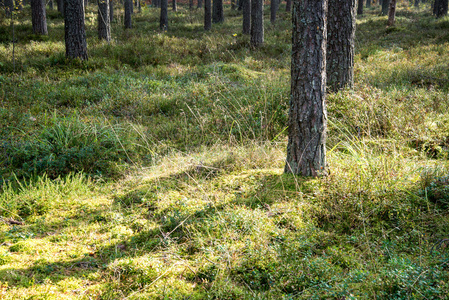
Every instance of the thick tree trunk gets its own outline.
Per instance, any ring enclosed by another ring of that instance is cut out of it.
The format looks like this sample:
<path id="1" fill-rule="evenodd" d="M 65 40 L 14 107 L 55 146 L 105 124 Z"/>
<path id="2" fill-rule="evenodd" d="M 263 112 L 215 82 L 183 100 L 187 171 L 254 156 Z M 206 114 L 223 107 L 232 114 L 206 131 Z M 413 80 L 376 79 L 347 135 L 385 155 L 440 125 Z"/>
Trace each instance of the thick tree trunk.
<path id="1" fill-rule="evenodd" d="M 326 50 L 327 26 L 326 22 L 327 8 L 327 0 L 298 0 L 293 2 L 293 30 L 291 80 L 291 95 L 289 115 L 287 157 L 284 172 L 298 174 L 304 176 L 317 176 L 326 174 L 326 151 L 325 147 L 326 137 L 327 116 L 325 104 L 326 84 Z"/>
<path id="2" fill-rule="evenodd" d="M 66 57 L 71 59 L 78 58 L 82 60 L 88 60 L 87 50 L 86 35 L 84 21 L 84 9 L 82 0 L 64 0 L 64 16 L 65 22 L 64 26 L 65 30 L 65 35 Z"/>
<path id="3" fill-rule="evenodd" d="M 176 0 L 172 0 L 172 9 L 173 11 L 177 11 L 177 5 Z"/>
<path id="4" fill-rule="evenodd" d="M 211 4 L 211 0 L 205 0 L 205 4 L 204 7 L 205 11 L 204 16 L 204 29 L 207 31 L 211 29 L 212 21 L 212 15 Z"/>
<path id="5" fill-rule="evenodd" d="M 287 0 L 286 3 L 286 12 L 290 12 L 291 10 L 291 5 L 292 1 L 291 0 Z"/>
<path id="6" fill-rule="evenodd" d="M 212 22 L 215 23 L 220 23 L 224 22 L 223 5 L 223 0 L 213 0 Z"/>
<path id="7" fill-rule="evenodd" d="M 31 0 L 32 22 L 33 33 L 35 34 L 42 35 L 46 35 L 48 34 L 47 27 L 46 16 L 45 1 L 43 0 Z"/>
<path id="8" fill-rule="evenodd" d="M 98 0 L 98 36 L 100 40 L 105 40 L 109 42 L 111 39 L 111 32 L 110 19 L 110 15 L 109 17 L 110 10 L 109 6 L 110 6 L 109 0 Z"/>
<path id="9" fill-rule="evenodd" d="M 250 34 L 251 26 L 251 0 L 243 0 L 243 28 L 242 33 L 245 34 Z"/>
<path id="10" fill-rule="evenodd" d="M 396 3 L 396 0 L 390 0 L 388 16 L 388 23 L 387 21 L 388 26 L 393 26 L 395 22 Z"/>
<path id="11" fill-rule="evenodd" d="M 264 34 L 263 11 L 263 6 L 264 0 L 251 0 L 251 24 L 250 39 L 250 43 L 252 47 L 258 47 L 264 44 Z"/>
<path id="12" fill-rule="evenodd" d="M 124 25 L 125 29 L 129 29 L 132 28 L 132 22 L 131 18 L 132 14 L 132 0 L 124 0 L 124 8 L 125 12 L 124 17 Z"/>
<path id="13" fill-rule="evenodd" d="M 164 31 L 166 31 L 168 28 L 168 0 L 161 0 L 161 4 L 160 19 L 160 29 Z"/>
<path id="14" fill-rule="evenodd" d="M 327 84 L 330 90 L 335 91 L 348 87 L 352 88 L 354 81 L 354 43 L 356 23 L 355 14 L 356 0 L 328 0 L 328 14 L 327 37 Z"/>
<path id="15" fill-rule="evenodd" d="M 387 15 L 388 13 L 389 6 L 390 0 L 382 0 L 382 7 L 381 14 L 383 15 Z"/>
<path id="16" fill-rule="evenodd" d="M 362 15 L 363 13 L 363 4 L 364 0 L 358 0 L 357 11 L 357 15 Z"/>
<path id="17" fill-rule="evenodd" d="M 271 0 L 270 5 L 270 20 L 272 24 L 274 24 L 276 20 L 276 16 L 280 0 Z"/>

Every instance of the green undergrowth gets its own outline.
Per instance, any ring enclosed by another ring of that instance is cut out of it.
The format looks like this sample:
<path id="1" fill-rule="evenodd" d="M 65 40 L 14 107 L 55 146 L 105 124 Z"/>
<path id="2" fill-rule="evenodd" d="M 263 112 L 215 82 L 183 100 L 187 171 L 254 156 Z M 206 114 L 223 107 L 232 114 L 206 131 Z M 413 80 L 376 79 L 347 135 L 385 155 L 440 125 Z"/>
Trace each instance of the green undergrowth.
<path id="1" fill-rule="evenodd" d="M 251 49 L 248 36 L 241 35 L 241 14 L 225 6 L 225 24 L 214 24 L 210 32 L 202 31 L 203 12 L 180 4 L 178 12 L 169 11 L 170 24 L 167 32 L 158 31 L 158 10 L 148 5 L 133 15 L 133 30 L 122 29 L 123 12 L 118 6 L 112 26 L 113 41 L 109 44 L 97 41 L 95 6 L 88 4 L 86 15 L 89 61 L 66 61 L 63 39 L 63 18 L 55 11 L 48 10 L 49 36 L 33 36 L 28 6 L 15 17 L 14 62 L 10 21 L 0 12 L 0 299 L 445 299 L 449 291 L 449 221 L 449 113 L 447 57 L 449 53 L 448 19 L 430 17 L 428 4 L 417 11 L 400 0 L 395 27 L 388 27 L 376 4 L 358 16 L 354 89 L 327 95 L 328 122 L 327 158 L 330 176 L 314 179 L 282 174 L 285 158 L 290 81 L 291 19 L 282 2 L 276 24 L 265 23 L 265 44 L 259 49 Z"/>

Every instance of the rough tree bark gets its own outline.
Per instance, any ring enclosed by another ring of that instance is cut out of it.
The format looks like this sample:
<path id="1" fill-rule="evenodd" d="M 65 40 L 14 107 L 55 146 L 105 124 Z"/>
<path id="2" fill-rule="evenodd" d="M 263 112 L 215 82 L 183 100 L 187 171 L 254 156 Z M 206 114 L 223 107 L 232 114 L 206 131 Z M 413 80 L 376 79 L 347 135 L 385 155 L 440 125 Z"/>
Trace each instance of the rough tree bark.
<path id="1" fill-rule="evenodd" d="M 355 12 L 356 0 L 328 0 L 327 48 L 326 58 L 327 64 L 327 84 L 330 90 L 335 91 L 348 87 L 353 87 L 354 79 L 354 43 L 356 23 Z"/>
<path id="2" fill-rule="evenodd" d="M 389 26 L 393 26 L 395 22 L 396 3 L 396 0 L 390 0 L 388 16 L 388 20 L 387 25 Z"/>
<path id="3" fill-rule="evenodd" d="M 243 0 L 243 7 L 242 5 L 243 13 L 243 28 L 242 33 L 245 34 L 250 34 L 251 24 L 251 0 Z"/>
<path id="4" fill-rule="evenodd" d="M 264 34 L 263 11 L 263 6 L 264 0 L 251 0 L 251 22 L 250 39 L 250 43 L 252 47 L 258 47 L 264 44 Z"/>
<path id="5" fill-rule="evenodd" d="M 46 35 L 48 34 L 47 27 L 46 16 L 45 1 L 43 0 L 31 0 L 30 4 L 31 4 L 32 19 L 32 23 L 33 33 L 35 34 L 42 35 Z"/>
<path id="6" fill-rule="evenodd" d="M 288 136 L 287 157 L 284 172 L 298 174 L 304 176 L 318 176 L 326 174 L 326 166 L 325 149 L 327 118 L 325 103 L 326 83 L 326 49 L 327 27 L 326 21 L 327 9 L 327 0 L 296 0 L 293 4 L 293 28 L 292 51 L 291 80 L 291 98 L 290 102 Z"/>
<path id="7" fill-rule="evenodd" d="M 125 12 L 124 17 L 124 25 L 125 29 L 129 29 L 132 28 L 132 22 L 131 18 L 132 12 L 132 0 L 124 0 L 124 8 Z"/>
<path id="8" fill-rule="evenodd" d="M 223 0 L 213 0 L 212 15 L 212 22 L 215 23 L 220 23 L 224 22 L 223 4 Z"/>
<path id="9" fill-rule="evenodd" d="M 211 1 L 212 0 L 205 0 L 205 4 L 204 7 L 205 11 L 204 16 L 204 29 L 207 31 L 211 29 L 212 21 Z"/>
<path id="10" fill-rule="evenodd" d="M 66 57 L 71 59 L 78 58 L 82 60 L 88 60 L 86 36 L 84 21 L 84 9 L 83 0 L 64 0 L 64 23 L 65 35 Z"/>
<path id="11" fill-rule="evenodd" d="M 160 29 L 164 31 L 166 31 L 168 28 L 168 0 L 161 0 L 161 4 L 160 19 Z"/>
<path id="12" fill-rule="evenodd" d="M 110 15 L 109 17 L 110 10 L 109 6 L 110 6 L 109 0 L 98 0 L 98 36 L 100 40 L 106 40 L 108 43 L 111 39 L 111 32 L 110 19 Z"/>

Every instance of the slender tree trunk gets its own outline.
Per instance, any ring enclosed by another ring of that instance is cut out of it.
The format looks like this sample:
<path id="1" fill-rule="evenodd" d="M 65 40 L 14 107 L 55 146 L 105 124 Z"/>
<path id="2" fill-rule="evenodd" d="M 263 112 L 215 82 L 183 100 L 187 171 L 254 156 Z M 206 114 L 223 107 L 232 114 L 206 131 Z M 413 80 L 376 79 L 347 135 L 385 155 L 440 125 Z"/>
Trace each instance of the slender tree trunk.
<path id="1" fill-rule="evenodd" d="M 357 15 L 362 15 L 363 13 L 363 4 L 364 0 L 358 0 L 357 13 Z"/>
<path id="2" fill-rule="evenodd" d="M 327 85 L 331 91 L 337 91 L 346 87 L 352 88 L 354 83 L 354 45 L 356 22 L 355 14 L 356 0 L 328 0 L 327 50 Z"/>
<path id="3" fill-rule="evenodd" d="M 132 27 L 132 22 L 131 18 L 132 12 L 132 0 L 124 0 L 124 8 L 125 12 L 124 19 L 124 25 L 125 29 L 133 28 Z"/>
<path id="4" fill-rule="evenodd" d="M 280 0 L 271 0 L 270 5 L 270 20 L 272 24 L 274 24 L 276 20 L 276 16 Z"/>
<path id="5" fill-rule="evenodd" d="M 46 16 L 45 1 L 43 0 L 31 0 L 32 22 L 33 33 L 35 34 L 42 35 L 46 35 L 48 34 L 47 27 Z"/>
<path id="6" fill-rule="evenodd" d="M 396 3 L 396 0 L 390 0 L 388 16 L 388 26 L 393 26 L 395 22 Z"/>
<path id="7" fill-rule="evenodd" d="M 236 8 L 236 0 L 232 0 L 230 1 L 231 3 L 231 10 L 235 10 Z"/>
<path id="8" fill-rule="evenodd" d="M 198 0 L 197 3 L 197 9 L 201 9 L 203 6 L 203 0 Z"/>
<path id="9" fill-rule="evenodd" d="M 220 23 L 224 22 L 223 5 L 223 0 L 213 0 L 212 23 Z"/>
<path id="10" fill-rule="evenodd" d="M 109 13 L 110 23 L 112 23 L 114 14 L 114 0 L 109 0 Z"/>
<path id="11" fill-rule="evenodd" d="M 366 5 L 367 9 L 369 7 L 371 7 L 371 0 L 366 0 Z"/>
<path id="12" fill-rule="evenodd" d="M 56 0 L 57 8 L 58 12 L 60 12 L 63 16 L 64 14 L 64 0 Z"/>
<path id="13" fill-rule="evenodd" d="M 263 11 L 263 0 L 251 0 L 251 24 L 250 39 L 250 43 L 252 47 L 257 47 L 261 46 L 264 42 L 264 34 Z"/>
<path id="14" fill-rule="evenodd" d="M 326 30 L 327 0 L 296 0 L 293 5 L 293 32 L 291 78 L 291 95 L 289 117 L 288 136 L 287 157 L 284 172 L 298 174 L 304 176 L 318 176 L 326 174 L 326 151 L 325 147 L 326 137 L 327 115 L 325 103 L 326 85 L 326 42 L 327 34 Z"/>
<path id="15" fill-rule="evenodd" d="M 176 0 L 172 0 L 172 9 L 173 11 L 177 11 L 177 5 Z"/>
<path id="16" fill-rule="evenodd" d="M 47 3 L 49 4 L 49 9 L 52 10 L 54 9 L 54 5 L 53 0 L 51 0 Z"/>
<path id="17" fill-rule="evenodd" d="M 10 17 L 12 13 L 14 10 L 14 1 L 12 0 L 5 0 L 4 4 L 5 6 L 5 13 L 7 17 Z"/>
<path id="18" fill-rule="evenodd" d="M 238 11 L 241 11 L 243 8 L 243 1 L 245 0 L 238 0 Z"/>
<path id="19" fill-rule="evenodd" d="M 64 0 L 64 14 L 65 24 L 64 22 L 65 35 L 66 57 L 71 59 L 78 58 L 82 60 L 88 60 L 86 36 L 84 21 L 84 6 L 82 0 Z"/>
<path id="20" fill-rule="evenodd" d="M 194 5 L 194 1 L 193 0 L 189 0 L 189 9 L 192 10 Z"/>
<path id="21" fill-rule="evenodd" d="M 111 39 L 111 32 L 110 19 L 110 15 L 109 17 L 110 10 L 109 6 L 110 6 L 109 0 L 98 0 L 98 36 L 100 40 L 106 40 L 108 43 Z"/>
<path id="22" fill-rule="evenodd" d="M 389 1 L 391 0 L 382 0 L 382 7 L 381 14 L 383 15 L 387 15 L 388 13 L 389 5 Z"/>
<path id="23" fill-rule="evenodd" d="M 212 21 L 211 1 L 212 0 L 205 0 L 205 4 L 204 7 L 205 11 L 204 16 L 204 27 L 205 31 L 209 31 L 211 29 Z"/>
<path id="24" fill-rule="evenodd" d="M 286 12 L 290 12 L 291 10 L 292 0 L 287 0 L 286 3 Z"/>
<path id="25" fill-rule="evenodd" d="M 242 29 L 243 34 L 250 34 L 251 26 L 251 0 L 243 0 L 243 31 Z"/>
<path id="26" fill-rule="evenodd" d="M 162 0 L 161 3 L 160 22 L 160 29 L 164 31 L 166 31 L 168 28 L 168 0 Z"/>

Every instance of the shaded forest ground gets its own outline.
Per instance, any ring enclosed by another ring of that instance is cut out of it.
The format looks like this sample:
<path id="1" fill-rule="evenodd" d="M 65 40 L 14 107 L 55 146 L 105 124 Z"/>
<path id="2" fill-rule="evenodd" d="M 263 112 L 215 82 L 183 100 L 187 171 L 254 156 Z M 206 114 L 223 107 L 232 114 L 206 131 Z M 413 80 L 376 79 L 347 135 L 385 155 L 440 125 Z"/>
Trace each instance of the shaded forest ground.
<path id="1" fill-rule="evenodd" d="M 119 9 L 113 24 L 113 43 L 97 42 L 95 6 L 89 5 L 86 16 L 89 62 L 64 60 L 63 19 L 55 11 L 48 11 L 49 37 L 33 36 L 27 7 L 14 24 L 18 41 L 13 64 L 10 21 L 2 17 L 0 31 L 0 168 L 2 183 L 0 198 L 0 294 L 3 299 L 385 299 L 445 299 L 449 291 L 448 215 L 449 199 L 449 101 L 448 96 L 449 18 L 435 19 L 429 15 L 429 6 L 416 11 L 403 3 L 398 9 L 396 26 L 388 28 L 376 5 L 357 20 L 355 90 L 328 95 L 328 156 L 330 176 L 318 180 L 283 175 L 289 84 L 291 20 L 282 3 L 277 24 L 265 23 L 266 43 L 260 50 L 249 49 L 249 37 L 241 35 L 241 14 L 226 7 L 226 22 L 205 33 L 202 28 L 202 11 L 181 6 L 179 12 L 169 12 L 169 30 L 165 33 L 158 31 L 158 10 L 148 7 L 134 17 L 132 30 L 123 31 Z"/>

